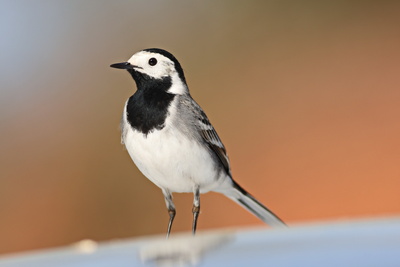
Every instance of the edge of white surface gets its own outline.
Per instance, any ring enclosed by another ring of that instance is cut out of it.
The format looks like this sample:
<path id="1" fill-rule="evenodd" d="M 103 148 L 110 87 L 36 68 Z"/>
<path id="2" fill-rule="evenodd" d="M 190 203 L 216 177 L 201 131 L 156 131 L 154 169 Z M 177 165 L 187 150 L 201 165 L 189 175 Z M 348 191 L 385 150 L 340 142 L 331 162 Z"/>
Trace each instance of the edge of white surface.
<path id="1" fill-rule="evenodd" d="M 93 241 L 86 240 L 64 247 L 0 256 L 0 267 L 65 267 L 142 266 L 146 264 L 153 266 L 184 266 L 188 265 L 215 266 L 244 266 L 248 265 L 257 266 L 263 265 L 274 266 L 400 266 L 400 217 L 351 220 L 297 225 L 284 229 L 258 228 L 233 229 L 210 231 L 200 231 L 196 237 L 192 237 L 190 233 L 174 233 L 169 240 L 165 240 L 165 236 L 156 236 L 118 240 L 97 243 Z"/>

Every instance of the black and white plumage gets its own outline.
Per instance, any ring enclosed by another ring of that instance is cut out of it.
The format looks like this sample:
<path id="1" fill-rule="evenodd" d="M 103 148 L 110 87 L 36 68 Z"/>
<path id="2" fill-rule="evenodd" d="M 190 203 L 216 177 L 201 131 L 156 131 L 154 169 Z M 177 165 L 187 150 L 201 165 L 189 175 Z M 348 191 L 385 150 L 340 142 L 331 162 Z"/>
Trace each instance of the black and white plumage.
<path id="1" fill-rule="evenodd" d="M 137 85 L 137 90 L 126 102 L 121 123 L 122 133 L 122 141 L 134 162 L 142 173 L 163 191 L 170 217 L 167 233 L 169 235 L 174 217 L 176 212 L 171 193 L 176 192 L 194 192 L 193 212 L 194 216 L 192 230 L 195 234 L 197 219 L 200 209 L 200 193 L 205 193 L 211 191 L 222 193 L 239 204 L 271 226 L 286 226 L 282 221 L 235 182 L 232 178 L 229 161 L 224 145 L 202 109 L 193 99 L 190 95 L 182 67 L 173 55 L 162 49 L 151 48 L 140 51 L 132 56 L 127 62 L 112 64 L 111 67 L 125 69 L 131 74 Z"/>

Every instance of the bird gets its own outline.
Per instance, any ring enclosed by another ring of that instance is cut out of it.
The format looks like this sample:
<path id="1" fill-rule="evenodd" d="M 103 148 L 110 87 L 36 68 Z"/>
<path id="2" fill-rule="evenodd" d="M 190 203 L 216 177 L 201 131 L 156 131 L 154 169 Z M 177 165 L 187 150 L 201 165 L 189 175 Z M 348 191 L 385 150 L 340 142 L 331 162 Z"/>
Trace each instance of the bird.
<path id="1" fill-rule="evenodd" d="M 176 214 L 176 210 L 172 197 L 172 193 L 194 193 L 192 213 L 193 213 L 192 234 L 196 233 L 197 223 L 200 211 L 200 194 L 206 193 L 210 191 L 221 193 L 239 204 L 267 224 L 273 227 L 287 227 L 281 219 L 238 184 L 232 177 L 229 159 L 225 147 L 213 126 L 203 110 L 191 96 L 189 90 L 181 64 L 170 52 L 159 48 L 148 48 L 135 53 L 128 61 L 113 64 L 109 67 L 127 70 L 135 82 L 137 90 L 126 101 L 121 122 L 121 142 L 125 147 L 134 163 L 144 176 L 161 189 L 164 197 L 169 216 L 166 238 L 170 236 L 172 225 Z"/>

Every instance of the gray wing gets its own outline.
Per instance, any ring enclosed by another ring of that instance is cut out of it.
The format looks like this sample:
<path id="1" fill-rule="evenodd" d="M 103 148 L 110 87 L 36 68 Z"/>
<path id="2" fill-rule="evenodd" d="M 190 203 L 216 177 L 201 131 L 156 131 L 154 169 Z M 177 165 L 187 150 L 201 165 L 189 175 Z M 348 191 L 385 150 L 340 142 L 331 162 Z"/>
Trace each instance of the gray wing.
<path id="1" fill-rule="evenodd" d="M 192 99 L 190 105 L 192 107 L 195 121 L 194 120 L 195 127 L 202 139 L 215 154 L 220 161 L 225 170 L 227 174 L 231 176 L 231 173 L 229 159 L 225 148 L 217 133 L 214 128 L 209 121 L 206 115 L 199 105 Z"/>

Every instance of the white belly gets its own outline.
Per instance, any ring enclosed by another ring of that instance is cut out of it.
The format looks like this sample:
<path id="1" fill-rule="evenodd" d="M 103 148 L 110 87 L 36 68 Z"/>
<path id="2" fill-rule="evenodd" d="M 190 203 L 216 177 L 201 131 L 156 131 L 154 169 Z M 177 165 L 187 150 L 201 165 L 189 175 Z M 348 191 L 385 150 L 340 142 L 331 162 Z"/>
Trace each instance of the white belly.
<path id="1" fill-rule="evenodd" d="M 183 134 L 178 131 L 172 131 L 176 134 L 172 134 L 170 128 L 165 127 L 161 130 L 157 130 L 150 133 L 146 136 L 139 132 L 128 127 L 123 137 L 125 145 L 132 159 L 142 173 L 155 184 L 161 188 L 167 189 L 171 192 L 192 192 L 196 186 L 200 186 L 201 193 L 207 192 L 216 188 L 224 177 L 217 177 L 220 175 L 227 176 L 216 168 L 209 153 L 206 148 L 195 142 L 191 141 Z"/>

